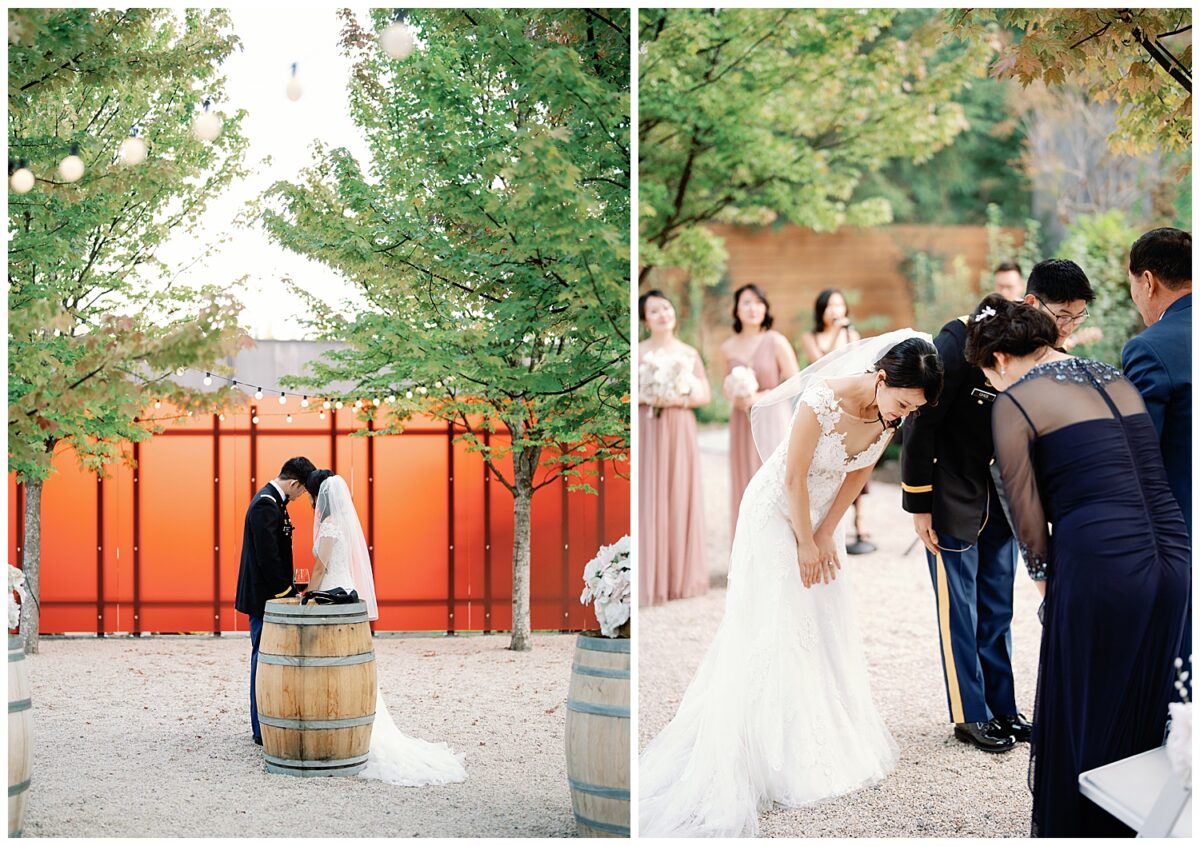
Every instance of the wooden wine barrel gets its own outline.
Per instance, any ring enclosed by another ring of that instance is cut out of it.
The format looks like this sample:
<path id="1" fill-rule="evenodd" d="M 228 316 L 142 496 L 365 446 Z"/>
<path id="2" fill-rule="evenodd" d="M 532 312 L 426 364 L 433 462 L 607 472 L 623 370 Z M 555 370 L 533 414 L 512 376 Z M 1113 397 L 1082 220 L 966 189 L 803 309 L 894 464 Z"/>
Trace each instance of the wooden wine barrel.
<path id="1" fill-rule="evenodd" d="M 365 603 L 302 606 L 297 598 L 268 601 L 266 605 L 257 667 L 256 694 L 267 771 L 275 773 L 299 776 L 353 776 L 366 766 L 376 702 L 376 665 Z"/>
<path id="2" fill-rule="evenodd" d="M 578 637 L 568 696 L 566 720 L 566 750 L 568 778 L 579 835 L 583 837 L 628 837 L 630 833 L 630 641 L 582 634 Z"/>
<path id="3" fill-rule="evenodd" d="M 8 837 L 21 837 L 23 828 L 23 817 L 32 770 L 32 710 L 31 693 L 22 641 L 21 637 L 9 635 L 9 712 L 8 735 L 9 772 Z"/>

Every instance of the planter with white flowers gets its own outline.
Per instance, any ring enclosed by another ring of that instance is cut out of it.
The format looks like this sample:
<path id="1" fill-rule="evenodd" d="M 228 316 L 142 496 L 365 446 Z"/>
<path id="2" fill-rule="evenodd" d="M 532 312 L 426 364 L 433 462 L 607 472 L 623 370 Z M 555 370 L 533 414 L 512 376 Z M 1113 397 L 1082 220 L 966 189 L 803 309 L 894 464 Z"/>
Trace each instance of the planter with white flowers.
<path id="1" fill-rule="evenodd" d="M 585 632 L 578 636 L 568 696 L 566 722 L 566 749 L 568 778 L 580 837 L 628 837 L 630 832 L 630 621 L 631 601 L 630 538 L 626 536 L 611 546 L 604 546 L 585 567 L 583 577 L 585 585 L 580 602 L 593 605 L 600 631 Z"/>

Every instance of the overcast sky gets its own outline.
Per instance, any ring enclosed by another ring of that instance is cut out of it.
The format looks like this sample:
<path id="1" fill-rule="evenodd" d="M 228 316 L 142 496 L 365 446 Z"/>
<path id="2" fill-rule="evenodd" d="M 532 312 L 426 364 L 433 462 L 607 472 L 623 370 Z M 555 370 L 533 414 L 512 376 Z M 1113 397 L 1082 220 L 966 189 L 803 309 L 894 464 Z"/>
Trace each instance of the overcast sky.
<path id="1" fill-rule="evenodd" d="M 274 245 L 261 229 L 238 229 L 233 222 L 246 204 L 279 179 L 293 179 L 311 160 L 311 143 L 318 139 L 331 146 L 346 146 L 362 164 L 368 160 L 367 148 L 349 114 L 346 93 L 349 65 L 336 46 L 341 27 L 334 8 L 256 8 L 247 4 L 230 10 L 234 28 L 242 42 L 242 49 L 231 55 L 223 67 L 228 100 L 214 105 L 224 110 L 247 109 L 243 129 L 249 143 L 246 161 L 251 176 L 231 186 L 210 205 L 195 234 L 173 236 L 158 255 L 172 267 L 185 266 L 199 251 L 198 239 L 209 243 L 227 231 L 232 239 L 215 255 L 180 275 L 180 282 L 229 284 L 246 273 L 250 277 L 238 294 L 245 307 L 242 322 L 255 338 L 300 339 L 307 334 L 297 318 L 303 307 L 280 280 L 288 276 L 331 301 L 350 291 L 328 269 Z M 292 62 L 298 63 L 298 76 L 304 89 L 301 98 L 294 103 L 285 96 Z M 367 8 L 355 8 L 360 21 L 367 19 Z M 266 155 L 273 159 L 269 165 L 261 163 Z"/>

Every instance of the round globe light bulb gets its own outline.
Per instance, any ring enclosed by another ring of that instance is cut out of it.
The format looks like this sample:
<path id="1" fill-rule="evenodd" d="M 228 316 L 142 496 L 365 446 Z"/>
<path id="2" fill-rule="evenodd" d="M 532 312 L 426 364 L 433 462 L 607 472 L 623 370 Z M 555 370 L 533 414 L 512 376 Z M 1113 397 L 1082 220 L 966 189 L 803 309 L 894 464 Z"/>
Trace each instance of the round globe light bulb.
<path id="1" fill-rule="evenodd" d="M 223 121 L 220 116 L 213 112 L 207 111 L 197 115 L 193 122 L 192 131 L 194 136 L 201 141 L 211 141 L 216 139 L 221 133 L 223 126 Z"/>
<path id="2" fill-rule="evenodd" d="M 204 377 L 203 384 L 206 386 L 211 386 L 213 383 L 212 375 L 206 374 L 205 379 Z"/>
<path id="3" fill-rule="evenodd" d="M 254 394 L 256 400 L 261 400 L 263 397 L 263 392 L 260 387 Z"/>
<path id="4" fill-rule="evenodd" d="M 307 397 L 303 397 L 301 403 L 301 407 L 306 408 L 310 407 L 310 403 Z"/>
<path id="5" fill-rule="evenodd" d="M 410 56 L 414 48 L 414 39 L 410 28 L 404 21 L 398 21 L 388 26 L 381 34 L 380 41 L 383 50 L 390 57 L 397 60 L 403 60 Z"/>
<path id="6" fill-rule="evenodd" d="M 327 410 L 331 408 L 332 404 L 329 400 L 325 400 L 323 404 L 323 408 Z"/>
<path id="7" fill-rule="evenodd" d="M 25 167 L 22 167 L 13 172 L 10 178 L 10 185 L 13 191 L 19 194 L 24 194 L 29 192 L 34 187 L 35 179 L 32 171 Z"/>
<path id="8" fill-rule="evenodd" d="M 142 138 L 133 136 L 123 140 L 120 147 L 120 157 L 123 163 L 127 165 L 138 165 L 145 161 L 148 151 L 147 142 Z"/>
<path id="9" fill-rule="evenodd" d="M 71 154 L 63 158 L 59 164 L 58 170 L 59 174 L 63 181 L 70 183 L 76 182 L 84 176 L 85 166 L 83 160 L 77 155 Z"/>
<path id="10" fill-rule="evenodd" d="M 287 85 L 286 92 L 288 99 L 294 102 L 299 100 L 303 94 L 303 89 L 297 77 L 294 75 L 291 76 Z"/>
<path id="11" fill-rule="evenodd" d="M 287 401 L 287 399 L 286 395 L 282 394 L 281 394 L 279 398 L 279 403 L 282 405 L 286 405 Z"/>
<path id="12" fill-rule="evenodd" d="M 252 417 L 252 422 L 254 425 L 258 425 L 260 421 L 260 419 L 258 415 L 256 415 Z"/>

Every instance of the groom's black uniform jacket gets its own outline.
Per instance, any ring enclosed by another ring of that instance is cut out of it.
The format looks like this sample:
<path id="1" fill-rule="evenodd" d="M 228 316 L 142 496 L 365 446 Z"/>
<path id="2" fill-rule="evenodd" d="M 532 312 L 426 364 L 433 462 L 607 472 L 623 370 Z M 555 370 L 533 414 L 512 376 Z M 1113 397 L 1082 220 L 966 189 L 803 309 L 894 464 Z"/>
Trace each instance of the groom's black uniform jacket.
<path id="1" fill-rule="evenodd" d="M 938 405 L 921 407 L 920 414 L 906 421 L 901 453 L 901 466 L 903 509 L 910 513 L 931 513 L 933 530 L 973 544 L 988 520 L 1007 520 L 1001 509 L 993 506 L 999 500 L 990 470 L 994 455 L 991 415 L 997 392 L 988 382 L 980 369 L 967 363 L 964 356 L 967 317 L 948 322 L 934 340 L 944 368 L 944 386 Z M 989 489 L 992 493 L 992 513 L 988 513 Z"/>
<path id="2" fill-rule="evenodd" d="M 246 513 L 242 551 L 235 603 L 236 610 L 254 617 L 263 617 L 266 602 L 271 599 L 285 597 L 293 593 L 293 563 L 291 538 L 285 531 L 286 501 L 274 486 L 268 482 L 253 498 Z"/>

